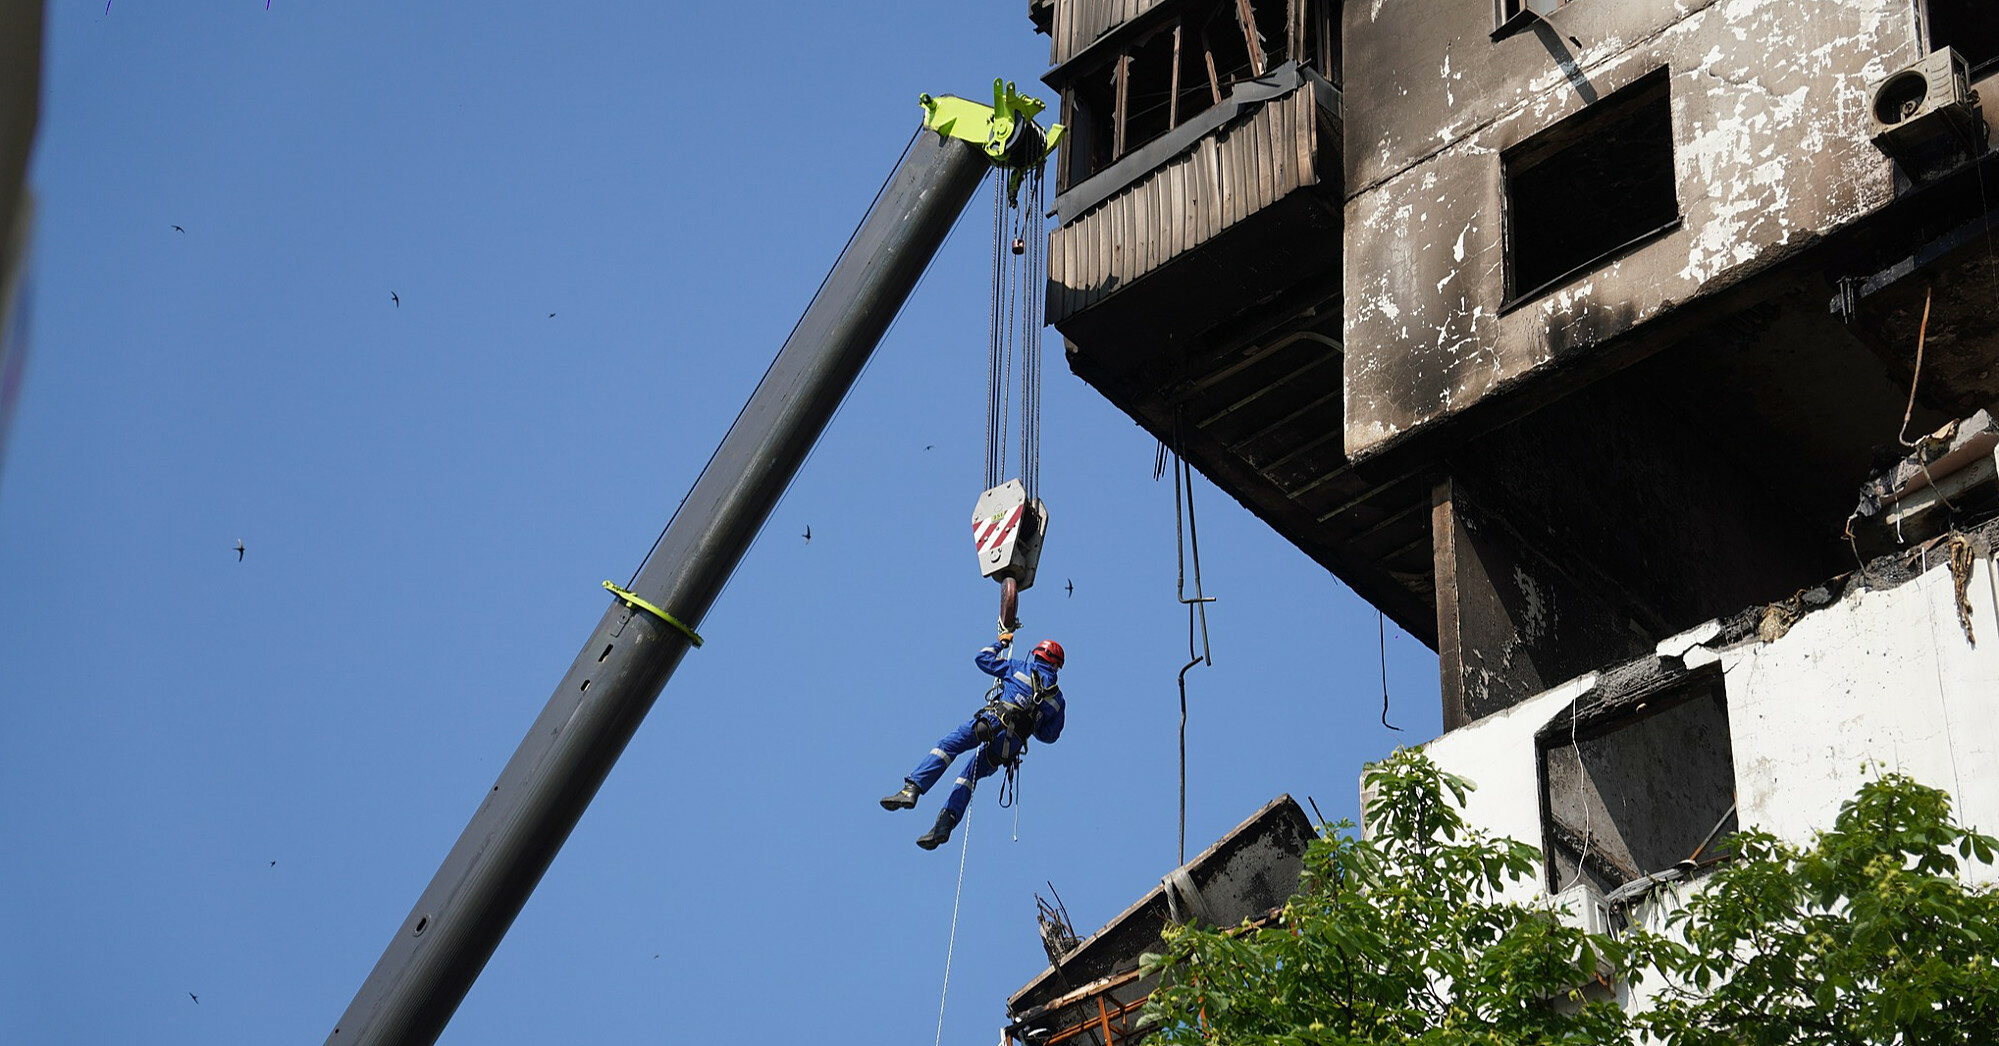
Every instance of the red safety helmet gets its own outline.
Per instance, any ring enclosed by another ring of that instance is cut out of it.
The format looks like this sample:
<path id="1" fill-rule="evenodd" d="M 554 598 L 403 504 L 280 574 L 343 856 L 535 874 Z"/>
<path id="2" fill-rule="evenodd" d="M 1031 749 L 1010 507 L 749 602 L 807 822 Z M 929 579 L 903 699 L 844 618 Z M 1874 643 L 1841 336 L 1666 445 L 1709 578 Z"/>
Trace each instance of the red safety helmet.
<path id="1" fill-rule="evenodd" d="M 1032 651 L 1033 655 L 1051 664 L 1058 669 L 1063 668 L 1065 661 L 1065 656 L 1062 646 L 1054 640 L 1042 640 Z"/>

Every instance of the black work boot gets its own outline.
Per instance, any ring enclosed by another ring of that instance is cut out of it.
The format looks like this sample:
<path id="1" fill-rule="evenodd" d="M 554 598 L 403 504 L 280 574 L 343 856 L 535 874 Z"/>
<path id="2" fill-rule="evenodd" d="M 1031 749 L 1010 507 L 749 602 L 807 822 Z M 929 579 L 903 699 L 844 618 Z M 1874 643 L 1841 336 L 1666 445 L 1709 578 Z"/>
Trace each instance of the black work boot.
<path id="1" fill-rule="evenodd" d="M 905 781 L 901 789 L 897 792 L 883 798 L 879 801 L 881 806 L 888 811 L 912 808 L 917 805 L 919 793 L 912 782 Z"/>
<path id="2" fill-rule="evenodd" d="M 959 821 L 958 815 L 948 809 L 940 811 L 936 822 L 930 831 L 916 840 L 918 846 L 926 850 L 933 850 L 948 840 L 953 829 Z"/>

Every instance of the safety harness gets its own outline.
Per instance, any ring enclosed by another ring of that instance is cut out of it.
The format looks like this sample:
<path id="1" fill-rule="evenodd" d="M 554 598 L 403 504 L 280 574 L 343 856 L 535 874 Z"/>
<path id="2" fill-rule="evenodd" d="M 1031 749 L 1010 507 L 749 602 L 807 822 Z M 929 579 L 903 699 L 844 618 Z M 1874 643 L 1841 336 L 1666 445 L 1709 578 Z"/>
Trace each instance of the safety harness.
<path id="1" fill-rule="evenodd" d="M 1003 700 L 998 696 L 1004 692 L 1004 679 L 996 680 L 987 695 L 987 703 L 981 710 L 980 717 L 989 716 L 999 723 L 1012 742 L 1009 757 L 998 768 L 1004 771 L 1000 800 L 1001 808 L 1011 807 L 1018 797 L 1018 772 L 1045 696 L 1060 688 L 1043 683 L 1040 673 L 1030 666 L 1025 673 L 1031 691 L 1026 704 Z M 986 752 L 982 751 L 979 758 L 985 758 Z M 996 738 L 987 739 L 988 745 Z"/>

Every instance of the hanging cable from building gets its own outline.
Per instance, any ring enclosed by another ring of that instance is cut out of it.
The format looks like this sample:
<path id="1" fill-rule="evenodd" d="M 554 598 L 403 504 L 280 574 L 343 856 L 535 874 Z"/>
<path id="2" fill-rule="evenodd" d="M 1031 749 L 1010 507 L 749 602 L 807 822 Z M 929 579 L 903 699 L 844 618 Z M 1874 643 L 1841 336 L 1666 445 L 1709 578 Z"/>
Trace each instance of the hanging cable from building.
<path id="1" fill-rule="evenodd" d="M 1163 443 L 1154 467 L 1156 480 L 1170 452 L 1174 478 L 1176 554 L 1177 573 L 1175 598 L 1188 609 L 1189 661 L 1179 670 L 1178 681 L 1180 709 L 1179 732 L 1179 808 L 1178 863 L 1185 865 L 1186 802 L 1187 786 L 1186 761 L 1186 731 L 1188 716 L 1186 675 L 1194 666 L 1212 663 L 1205 609 L 1215 598 L 1205 596 L 1201 573 L 1197 522 L 1194 506 L 1192 469 L 1180 453 L 1180 418 L 1176 413 L 1173 444 L 1170 449 Z M 1187 596 L 1187 565 L 1192 559 L 1194 596 Z"/>
<path id="2" fill-rule="evenodd" d="M 1393 725 L 1388 721 L 1389 703 L 1385 649 L 1385 614 L 1378 609 L 1378 650 L 1380 658 L 1382 697 L 1381 724 L 1390 730 L 1401 731 L 1401 727 Z"/>

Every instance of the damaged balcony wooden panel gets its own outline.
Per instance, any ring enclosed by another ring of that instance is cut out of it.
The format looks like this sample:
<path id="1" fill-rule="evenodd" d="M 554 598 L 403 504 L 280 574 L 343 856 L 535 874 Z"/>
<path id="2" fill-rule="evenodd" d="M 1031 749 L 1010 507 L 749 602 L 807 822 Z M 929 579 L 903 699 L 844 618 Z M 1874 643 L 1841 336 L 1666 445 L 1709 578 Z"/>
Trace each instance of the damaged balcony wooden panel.
<path id="1" fill-rule="evenodd" d="M 1225 927 L 1263 916 L 1283 905 L 1297 890 L 1306 849 L 1318 833 L 1297 803 L 1286 794 L 1273 800 L 1191 860 L 1168 875 L 1129 907 L 1012 995 L 1007 1002 L 1009 1041 L 1029 1046 L 1070 1041 L 1094 1042 L 1089 1035 L 1077 1036 L 1078 1029 L 1103 1019 L 1111 1008 L 1133 1011 L 1155 985 L 1155 978 L 1138 976 L 1139 957 L 1160 947 L 1162 930 L 1168 925 L 1191 921 Z M 1111 1023 L 1111 1033 L 1131 1022 Z"/>
<path id="2" fill-rule="evenodd" d="M 1187 340 L 1314 274 L 1337 272 L 1340 255 L 1335 117 L 1325 106 L 1331 88 L 1315 89 L 1294 66 L 1286 74 L 1293 83 L 1287 93 L 1251 105 L 1230 121 L 1141 173 L 1131 182 L 1050 234 L 1048 318 L 1077 348 L 1115 369 L 1126 369 L 1146 353 Z"/>
<path id="3" fill-rule="evenodd" d="M 1060 66 L 1070 61 L 1114 29 L 1132 22 L 1156 8 L 1163 6 L 1169 0 L 1055 0 L 1051 30 L 1051 65 Z"/>

